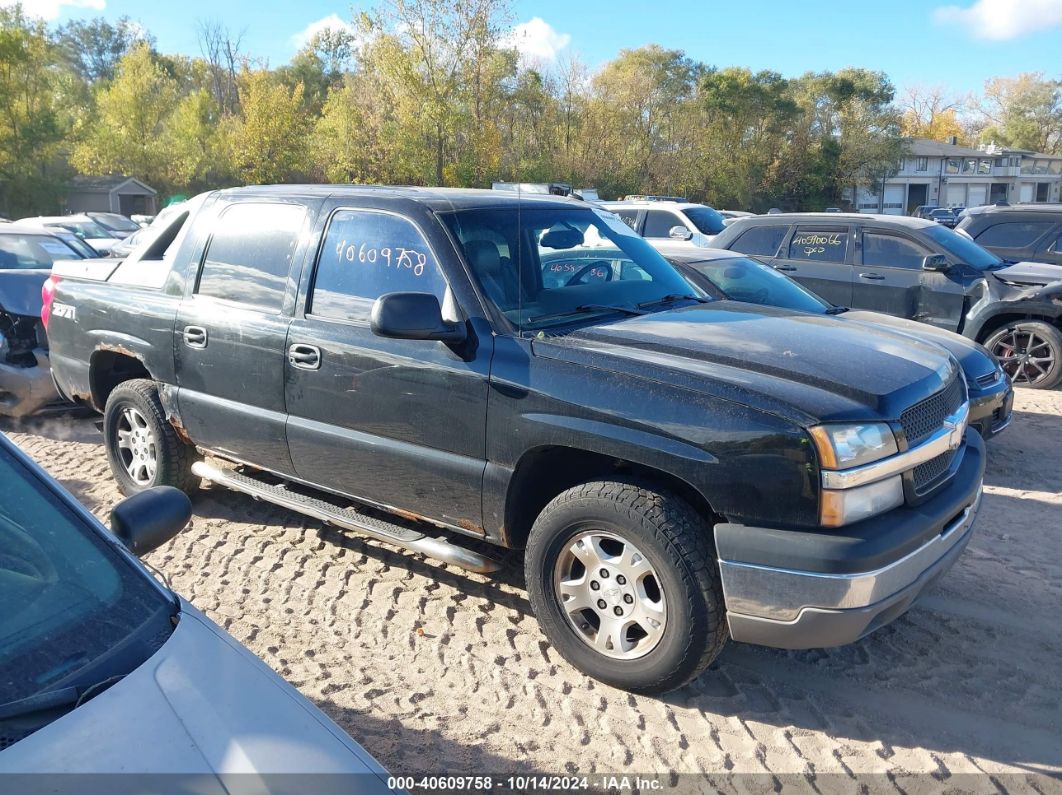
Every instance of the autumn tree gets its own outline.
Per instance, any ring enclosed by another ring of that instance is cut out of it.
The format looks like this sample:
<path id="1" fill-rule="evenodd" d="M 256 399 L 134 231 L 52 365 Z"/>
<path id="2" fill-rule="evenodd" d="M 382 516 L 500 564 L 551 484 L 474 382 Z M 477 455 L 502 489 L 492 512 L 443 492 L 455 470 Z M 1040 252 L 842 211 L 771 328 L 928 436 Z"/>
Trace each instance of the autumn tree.
<path id="1" fill-rule="evenodd" d="M 1024 73 L 1012 78 L 998 77 L 985 82 L 984 97 L 977 107 L 983 121 L 980 136 L 982 142 L 993 142 L 1006 146 L 1051 154 L 1062 154 L 1062 80 L 1048 79 L 1041 73 Z"/>
<path id="2" fill-rule="evenodd" d="M 71 86 L 75 79 L 64 66 L 61 55 L 51 40 L 43 23 L 27 19 L 19 6 L 0 9 L 0 206 L 5 214 L 16 217 L 44 208 L 57 209 L 59 182 L 63 169 L 59 159 L 72 126 L 71 109 L 65 106 L 64 96 L 74 93 Z"/>
<path id="3" fill-rule="evenodd" d="M 965 139 L 965 131 L 958 115 L 962 107 L 962 101 L 948 96 L 941 87 L 926 88 L 915 86 L 907 89 L 896 105 L 901 114 L 901 135 L 910 138 L 923 138 L 946 142 L 953 137 L 960 140 Z"/>
<path id="4" fill-rule="evenodd" d="M 224 133 L 224 145 L 234 178 L 245 184 L 274 183 L 297 180 L 305 174 L 310 164 L 306 143 L 310 130 L 310 119 L 302 109 L 303 88 L 300 83 L 290 90 L 266 70 L 246 70 L 239 76 L 240 114 L 228 119 Z"/>
<path id="5" fill-rule="evenodd" d="M 143 43 L 154 46 L 154 38 L 126 15 L 112 23 L 101 17 L 88 20 L 73 20 L 60 27 L 54 36 L 62 53 L 83 80 L 90 84 L 112 80 L 115 76 L 117 66 L 121 59 L 137 45 Z"/>
<path id="6" fill-rule="evenodd" d="M 212 150 L 210 100 L 204 91 L 181 96 L 176 80 L 159 64 L 147 44 L 139 44 L 119 62 L 114 81 L 97 91 L 95 113 L 81 122 L 80 137 L 71 154 L 71 164 L 85 174 L 124 174 L 135 176 L 164 191 L 183 187 L 203 173 Z"/>

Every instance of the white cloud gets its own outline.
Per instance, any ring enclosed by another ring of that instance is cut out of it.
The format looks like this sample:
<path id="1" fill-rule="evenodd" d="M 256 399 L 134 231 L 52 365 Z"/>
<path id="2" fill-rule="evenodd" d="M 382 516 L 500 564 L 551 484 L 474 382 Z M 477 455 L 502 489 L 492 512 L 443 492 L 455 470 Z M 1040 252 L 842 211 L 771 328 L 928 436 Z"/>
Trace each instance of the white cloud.
<path id="1" fill-rule="evenodd" d="M 52 21 L 58 18 L 64 7 L 71 9 L 89 9 L 95 11 L 103 11 L 106 5 L 105 0 L 22 0 L 23 10 L 27 16 L 38 17 L 48 21 Z M 0 0 L 0 6 L 10 7 L 15 5 L 19 0 Z"/>
<path id="2" fill-rule="evenodd" d="M 548 23 L 538 16 L 530 20 L 516 25 L 506 38 L 505 43 L 518 51 L 524 60 L 529 61 L 550 62 L 556 60 L 560 51 L 567 47 L 572 37 L 566 33 L 559 33 Z"/>
<path id="3" fill-rule="evenodd" d="M 976 38 L 997 41 L 1011 40 L 1029 33 L 1045 30 L 1062 25 L 1062 0 L 976 0 L 971 7 L 950 5 L 937 8 L 934 13 L 935 22 L 946 25 L 957 24 L 965 28 Z"/>
<path id="4" fill-rule="evenodd" d="M 328 30 L 346 31 L 353 34 L 355 30 L 352 24 L 340 18 L 335 12 L 327 16 L 310 23 L 301 31 L 291 36 L 290 41 L 294 49 L 302 49 L 317 35 Z"/>

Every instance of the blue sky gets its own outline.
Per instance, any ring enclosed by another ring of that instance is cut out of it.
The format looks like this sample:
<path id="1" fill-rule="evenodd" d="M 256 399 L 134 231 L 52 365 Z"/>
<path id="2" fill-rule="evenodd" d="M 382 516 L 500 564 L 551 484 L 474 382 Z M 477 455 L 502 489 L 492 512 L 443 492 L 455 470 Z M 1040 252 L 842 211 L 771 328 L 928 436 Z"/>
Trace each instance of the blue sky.
<path id="1" fill-rule="evenodd" d="M 855 65 L 886 71 L 899 88 L 910 85 L 939 86 L 956 95 L 979 90 L 987 77 L 1038 71 L 1062 77 L 1062 0 L 899 0 L 842 2 L 775 0 L 711 2 L 612 0 L 515 0 L 513 25 L 524 23 L 521 45 L 543 61 L 573 53 L 593 68 L 613 57 L 621 49 L 652 43 L 684 50 L 690 57 L 716 66 L 741 65 L 756 69 L 772 69 L 788 76 Z M 295 53 L 298 36 L 314 24 L 332 24 L 351 18 L 351 9 L 373 4 L 306 0 L 281 2 L 262 0 L 188 0 L 157 2 L 140 0 L 22 0 L 28 9 L 48 19 L 66 20 L 100 14 L 110 19 L 128 14 L 154 33 L 161 51 L 197 54 L 196 20 L 218 20 L 236 31 L 244 30 L 244 51 L 277 66 Z"/>

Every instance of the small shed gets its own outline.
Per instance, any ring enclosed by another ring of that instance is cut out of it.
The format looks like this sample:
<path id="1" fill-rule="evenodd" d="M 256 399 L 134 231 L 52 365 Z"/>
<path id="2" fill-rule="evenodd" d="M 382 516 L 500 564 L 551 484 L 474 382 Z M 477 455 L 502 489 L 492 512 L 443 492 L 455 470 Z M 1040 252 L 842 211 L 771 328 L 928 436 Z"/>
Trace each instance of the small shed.
<path id="1" fill-rule="evenodd" d="M 77 176 L 71 180 L 67 193 L 66 210 L 70 213 L 80 213 L 93 211 L 119 213 L 127 216 L 135 214 L 152 215 L 156 214 L 158 209 L 157 191 L 135 177 L 117 176 Z"/>

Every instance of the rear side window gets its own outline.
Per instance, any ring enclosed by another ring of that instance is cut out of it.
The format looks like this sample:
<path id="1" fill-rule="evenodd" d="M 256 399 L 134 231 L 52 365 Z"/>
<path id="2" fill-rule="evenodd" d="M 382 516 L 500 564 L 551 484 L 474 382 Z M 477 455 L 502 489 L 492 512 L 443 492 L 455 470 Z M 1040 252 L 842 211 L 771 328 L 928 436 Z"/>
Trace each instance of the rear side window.
<path id="1" fill-rule="evenodd" d="M 1031 245 L 1054 225 L 1050 220 L 1041 222 L 1011 222 L 999 223 L 989 227 L 976 236 L 976 240 L 980 245 L 1011 248 L 1021 248 Z"/>
<path id="2" fill-rule="evenodd" d="M 305 214 L 304 208 L 298 205 L 247 202 L 230 205 L 220 215 L 208 246 L 196 293 L 231 301 L 266 310 L 278 311 L 281 307 L 287 279 L 297 245 Z"/>
<path id="3" fill-rule="evenodd" d="M 739 236 L 731 246 L 732 250 L 749 255 L 774 257 L 789 228 L 787 225 L 759 225 L 749 229 Z"/>
<path id="4" fill-rule="evenodd" d="M 650 210 L 647 214 L 643 235 L 645 238 L 668 238 L 671 228 L 677 225 L 685 227 L 685 224 L 675 215 L 666 211 Z"/>
<path id="5" fill-rule="evenodd" d="M 915 269 L 921 268 L 924 257 L 930 255 L 930 251 L 905 238 L 894 235 L 871 232 L 863 232 L 863 264 L 868 266 L 885 267 L 895 267 Z"/>
<path id="6" fill-rule="evenodd" d="M 616 214 L 633 230 L 637 231 L 637 223 L 638 211 L 634 210 L 615 210 Z"/>
<path id="7" fill-rule="evenodd" d="M 422 292 L 435 294 L 442 304 L 445 296 L 446 284 L 433 253 L 418 229 L 407 219 L 386 213 L 354 210 L 340 210 L 333 215 L 320 251 L 310 303 L 309 312 L 318 317 L 348 321 L 367 321 L 375 299 L 389 292 Z"/>
<path id="8" fill-rule="evenodd" d="M 848 234 L 846 230 L 824 228 L 803 227 L 797 229 L 790 243 L 789 250 L 789 259 L 801 260 L 843 263 L 846 257 L 848 242 Z"/>

